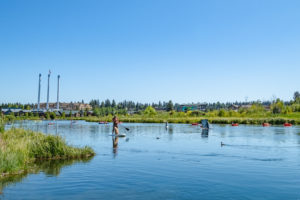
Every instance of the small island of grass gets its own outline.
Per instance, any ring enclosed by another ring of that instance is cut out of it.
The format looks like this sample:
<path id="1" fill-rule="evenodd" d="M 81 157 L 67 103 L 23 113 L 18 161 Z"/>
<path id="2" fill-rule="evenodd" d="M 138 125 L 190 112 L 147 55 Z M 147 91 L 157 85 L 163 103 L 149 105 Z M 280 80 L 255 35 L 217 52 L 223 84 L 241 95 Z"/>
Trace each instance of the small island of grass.
<path id="1" fill-rule="evenodd" d="M 0 179 L 6 176 L 20 174 L 30 172 L 31 168 L 34 162 L 41 160 L 66 159 L 76 159 L 90 157 L 96 154 L 94 152 L 90 147 L 79 148 L 67 145 L 64 139 L 61 136 L 47 135 L 29 130 L 17 129 L 14 128 L 9 130 L 0 132 Z"/>

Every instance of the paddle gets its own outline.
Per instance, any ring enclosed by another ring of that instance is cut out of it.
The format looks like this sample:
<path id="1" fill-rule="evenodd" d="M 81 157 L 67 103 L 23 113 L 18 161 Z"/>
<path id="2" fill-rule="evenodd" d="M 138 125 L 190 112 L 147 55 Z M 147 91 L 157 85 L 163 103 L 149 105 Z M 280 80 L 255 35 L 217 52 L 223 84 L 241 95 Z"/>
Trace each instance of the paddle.
<path id="1" fill-rule="evenodd" d="M 129 128 L 122 126 L 124 128 L 128 131 L 131 130 Z"/>
<path id="2" fill-rule="evenodd" d="M 120 124 L 122 128 L 126 129 L 126 131 L 129 131 L 130 129 L 124 126 L 119 123 L 119 126 Z"/>
<path id="3" fill-rule="evenodd" d="M 130 129 L 122 125 L 121 124 L 122 123 L 117 123 L 120 125 L 122 126 L 120 127 L 122 127 L 128 131 L 130 130 Z"/>

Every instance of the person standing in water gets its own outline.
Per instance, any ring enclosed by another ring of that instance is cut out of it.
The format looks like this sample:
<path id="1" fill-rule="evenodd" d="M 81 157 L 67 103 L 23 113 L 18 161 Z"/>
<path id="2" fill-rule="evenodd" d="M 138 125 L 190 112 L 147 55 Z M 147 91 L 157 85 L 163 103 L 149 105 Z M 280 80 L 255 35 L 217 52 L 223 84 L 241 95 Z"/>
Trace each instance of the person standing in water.
<path id="1" fill-rule="evenodd" d="M 114 116 L 112 120 L 113 124 L 113 127 L 112 134 L 116 133 L 114 134 L 118 135 L 119 133 L 118 126 L 119 122 L 119 118 L 118 120 L 117 116 Z"/>

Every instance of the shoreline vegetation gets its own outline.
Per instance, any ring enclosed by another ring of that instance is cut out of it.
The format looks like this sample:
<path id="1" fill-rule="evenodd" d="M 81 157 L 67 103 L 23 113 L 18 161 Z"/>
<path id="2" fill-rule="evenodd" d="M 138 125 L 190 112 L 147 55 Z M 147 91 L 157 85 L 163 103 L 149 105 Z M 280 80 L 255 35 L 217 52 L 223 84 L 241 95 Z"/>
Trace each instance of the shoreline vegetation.
<path id="1" fill-rule="evenodd" d="M 130 123 L 166 123 L 164 122 L 172 123 L 185 124 L 200 123 L 202 119 L 206 119 L 212 124 L 230 124 L 234 123 L 254 125 L 260 125 L 264 123 L 268 123 L 272 125 L 281 125 L 285 123 L 290 123 L 294 125 L 300 125 L 300 118 L 296 119 L 290 118 L 275 117 L 269 118 L 236 118 L 232 117 L 224 118 L 217 118 L 201 117 L 197 117 L 175 118 L 153 118 L 149 117 L 149 118 L 138 117 L 132 118 L 134 117 L 126 117 L 120 116 L 119 118 L 121 122 Z M 111 119 L 106 117 L 102 117 L 98 118 L 94 117 L 83 117 L 85 118 L 79 117 L 81 118 L 75 118 L 72 120 L 84 120 L 88 122 L 111 122 Z"/>
<path id="2" fill-rule="evenodd" d="M 287 102 L 277 99 L 271 102 L 262 102 L 258 101 L 249 103 L 242 102 L 234 104 L 214 103 L 208 105 L 203 108 L 195 106 L 197 104 L 189 105 L 180 105 L 176 102 L 175 106 L 172 101 L 155 104 L 143 104 L 130 101 L 125 101 L 117 103 L 113 100 L 112 102 L 108 99 L 100 103 L 100 100 L 91 100 L 89 104 L 92 109 L 88 110 L 65 111 L 61 110 L 60 113 L 43 111 L 40 114 L 36 112 L 13 113 L 2 115 L 2 119 L 10 123 L 16 120 L 39 120 L 43 119 L 50 120 L 84 120 L 88 122 L 111 122 L 113 116 L 117 115 L 122 122 L 137 123 L 162 123 L 166 122 L 173 123 L 183 123 L 187 124 L 194 123 L 198 123 L 203 119 L 208 119 L 209 122 L 213 124 L 229 124 L 233 123 L 246 124 L 257 124 L 268 123 L 272 125 L 281 125 L 285 123 L 290 123 L 294 125 L 300 125 L 300 93 L 295 91 L 293 100 Z M 31 109 L 29 105 L 13 104 L 3 104 L 2 107 L 5 106 L 11 108 L 15 107 L 24 108 L 28 110 Z"/>
<path id="3" fill-rule="evenodd" d="M 26 110 L 20 113 L 2 113 L 2 120 L 10 122 L 17 120 L 38 120 L 42 119 L 53 120 L 57 119 L 72 120 L 84 120 L 88 122 L 111 122 L 113 115 L 117 115 L 122 122 L 139 123 L 162 123 L 166 122 L 173 123 L 198 123 L 203 119 L 208 119 L 209 122 L 215 124 L 229 124 L 233 123 L 246 124 L 257 124 L 268 123 L 274 125 L 280 125 L 286 123 L 290 123 L 296 125 L 300 125 L 300 92 L 295 92 L 292 100 L 286 102 L 279 99 L 267 102 L 255 101 L 248 103 L 246 102 L 226 103 L 194 104 L 181 105 L 176 102 L 174 106 L 173 101 L 148 104 L 148 103 L 143 104 L 131 101 L 125 101 L 117 103 L 108 99 L 104 101 L 92 100 L 87 104 L 91 109 L 71 111 L 72 110 L 63 110 L 50 112 L 43 109 L 41 113 L 29 111 L 35 105 L 23 105 L 18 103 L 14 104 L 2 104 L 0 108 L 19 108 Z"/>
<path id="4" fill-rule="evenodd" d="M 62 160 L 83 159 L 91 157 L 95 155 L 95 153 L 92 148 L 88 147 L 79 148 L 68 145 L 64 139 L 60 136 L 48 135 L 28 130 L 19 129 L 13 128 L 9 130 L 4 131 L 3 125 L 1 125 L 0 140 L 0 180 L 6 177 L 11 176 L 29 173 L 36 170 L 37 162 L 53 160 Z"/>
<path id="5" fill-rule="evenodd" d="M 248 112 L 241 113 L 234 111 L 229 111 L 222 110 L 218 111 L 214 111 L 206 113 L 197 111 L 180 112 L 172 111 L 168 112 L 162 111 L 154 112 L 149 114 L 141 113 L 143 114 L 125 115 L 117 114 L 121 122 L 130 123 L 166 123 L 164 122 L 173 123 L 185 124 L 198 123 L 204 119 L 208 119 L 209 123 L 216 124 L 230 124 L 234 123 L 254 125 L 259 125 L 263 123 L 268 123 L 272 125 L 281 125 L 285 123 L 290 123 L 294 125 L 300 125 L 300 112 L 274 114 L 270 112 L 252 113 L 246 113 Z M 113 115 L 109 114 L 105 116 L 94 116 L 72 117 L 63 117 L 47 118 L 19 116 L 6 118 L 5 120 L 7 123 L 11 123 L 16 120 L 57 120 L 83 120 L 89 122 L 111 122 Z"/>
<path id="6" fill-rule="evenodd" d="M 175 111 L 172 101 L 170 101 L 165 105 L 166 111 L 157 111 L 154 107 L 149 105 L 143 110 L 131 115 L 124 114 L 114 107 L 105 107 L 105 104 L 101 103 L 93 104 L 93 112 L 94 116 L 75 118 L 76 119 L 82 119 L 91 122 L 100 122 L 98 121 L 110 122 L 113 114 L 117 114 L 121 122 L 142 123 L 162 123 L 166 122 L 171 123 L 184 123 L 189 124 L 194 123 L 198 123 L 203 119 L 208 119 L 209 122 L 213 124 L 229 124 L 233 123 L 246 124 L 257 124 L 268 123 L 274 125 L 280 125 L 286 123 L 290 123 L 295 125 L 300 124 L 300 92 L 295 92 L 293 101 L 289 102 L 289 104 L 285 103 L 279 99 L 270 104 L 269 109 L 260 102 L 254 102 L 246 107 L 241 107 L 237 109 L 223 109 L 225 108 L 201 111 L 197 110 L 190 110 L 187 107 L 185 111 Z"/>
<path id="7" fill-rule="evenodd" d="M 249 116 L 245 117 L 211 117 L 207 116 L 197 117 L 174 117 L 152 116 L 139 116 L 141 115 L 129 116 L 117 115 L 121 122 L 130 123 L 166 123 L 164 122 L 172 123 L 185 124 L 200 123 L 202 119 L 206 119 L 212 124 L 230 124 L 234 123 L 254 125 L 260 125 L 263 123 L 268 123 L 271 125 L 281 125 L 285 123 L 290 123 L 294 125 L 300 125 L 300 113 L 293 115 L 283 115 L 260 117 L 253 117 Z M 109 116 L 98 117 L 94 116 L 80 117 L 66 117 L 64 118 L 58 117 L 54 119 L 45 119 L 37 117 L 32 118 L 30 117 L 17 117 L 12 121 L 7 121 L 8 125 L 14 121 L 25 120 L 39 121 L 44 120 L 67 120 L 71 121 L 78 120 L 83 120 L 87 122 L 112 122 L 113 115 L 107 115 Z"/>

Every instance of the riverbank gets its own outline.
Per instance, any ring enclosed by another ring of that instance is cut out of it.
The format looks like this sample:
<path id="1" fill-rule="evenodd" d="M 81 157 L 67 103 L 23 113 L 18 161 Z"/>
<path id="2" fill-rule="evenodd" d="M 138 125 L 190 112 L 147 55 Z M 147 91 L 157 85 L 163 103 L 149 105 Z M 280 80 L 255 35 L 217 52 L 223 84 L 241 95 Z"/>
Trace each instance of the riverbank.
<path id="1" fill-rule="evenodd" d="M 0 179 L 7 176 L 21 174 L 29 172 L 34 169 L 34 163 L 38 161 L 45 160 L 58 160 L 77 159 L 90 157 L 96 154 L 94 152 L 90 147 L 79 148 L 67 145 L 64 139 L 59 136 L 47 135 L 27 130 L 19 129 L 12 128 L 12 129 L 0 133 Z"/>
<path id="2" fill-rule="evenodd" d="M 220 113 L 211 112 L 205 113 L 200 113 L 186 112 L 188 113 L 180 112 L 157 112 L 157 114 L 151 115 L 142 114 L 126 115 L 117 115 L 122 122 L 133 123 L 163 123 L 167 122 L 172 123 L 179 123 L 183 124 L 198 123 L 203 119 L 208 119 L 210 123 L 219 124 L 231 124 L 232 122 L 242 124 L 253 124 L 253 125 L 265 123 L 269 123 L 273 125 L 281 125 L 284 123 L 290 123 L 294 125 L 300 125 L 300 112 L 296 112 L 285 114 L 273 114 L 269 112 L 265 112 L 257 113 L 240 114 L 236 112 L 229 112 L 224 116 L 219 116 Z M 97 117 L 98 116 L 74 117 L 57 117 L 51 120 L 84 120 L 88 122 L 111 122 L 113 117 L 110 113 L 109 115 Z M 28 117 L 23 116 L 19 117 L 15 117 L 14 120 L 32 120 L 34 121 L 42 119 L 35 117 Z M 11 123 L 12 121 L 6 119 L 6 121 Z"/>
<path id="3" fill-rule="evenodd" d="M 120 121 L 128 123 L 166 123 L 164 122 L 172 123 L 189 124 L 194 123 L 198 123 L 202 120 L 207 118 L 209 122 L 213 124 L 231 124 L 232 122 L 242 124 L 251 124 L 256 125 L 264 123 L 269 123 L 273 125 L 281 125 L 285 123 L 290 123 L 294 125 L 300 125 L 300 118 L 293 118 L 281 117 L 259 118 L 250 118 L 244 117 L 246 118 L 228 117 L 189 117 L 175 118 L 171 117 L 167 118 L 155 117 L 132 117 L 120 116 Z M 73 118 L 73 120 L 84 120 L 88 122 L 111 122 L 111 118 L 109 117 L 82 117 L 78 118 Z"/>

